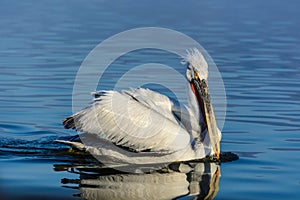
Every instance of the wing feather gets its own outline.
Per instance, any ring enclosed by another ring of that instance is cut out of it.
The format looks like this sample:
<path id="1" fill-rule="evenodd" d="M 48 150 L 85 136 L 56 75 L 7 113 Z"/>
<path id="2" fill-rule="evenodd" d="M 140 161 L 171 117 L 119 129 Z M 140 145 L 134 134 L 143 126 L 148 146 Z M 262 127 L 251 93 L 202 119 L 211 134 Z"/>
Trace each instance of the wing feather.
<path id="1" fill-rule="evenodd" d="M 174 117 L 172 118 L 172 113 L 168 114 L 166 109 L 162 109 L 166 104 L 152 104 L 157 100 L 152 101 L 141 100 L 143 99 L 142 95 L 138 95 L 127 91 L 123 94 L 113 91 L 100 91 L 95 96 L 95 102 L 87 108 L 73 115 L 74 125 L 78 131 L 86 132 L 95 134 L 100 137 L 111 141 L 116 144 L 134 149 L 137 151 L 149 150 L 154 151 L 166 151 L 171 152 L 180 150 L 189 145 L 190 139 L 189 133 L 182 127 L 178 123 Z M 67 122 L 73 121 L 69 119 Z M 69 123 L 68 127 L 72 127 Z"/>
<path id="2" fill-rule="evenodd" d="M 136 88 L 138 89 L 124 90 L 123 93 L 128 95 L 135 99 L 142 104 L 151 109 L 159 113 L 165 117 L 169 119 L 175 123 L 179 123 L 178 122 L 174 115 L 172 111 L 173 106 L 174 108 L 174 103 L 166 96 L 157 92 L 153 91 L 149 89 L 140 88 Z"/>

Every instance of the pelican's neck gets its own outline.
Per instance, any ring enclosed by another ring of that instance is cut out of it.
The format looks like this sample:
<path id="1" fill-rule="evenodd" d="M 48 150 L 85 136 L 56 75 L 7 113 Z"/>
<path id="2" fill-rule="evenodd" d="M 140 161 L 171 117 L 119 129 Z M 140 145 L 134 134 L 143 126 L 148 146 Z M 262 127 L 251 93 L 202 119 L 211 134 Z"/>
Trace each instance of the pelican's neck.
<path id="1" fill-rule="evenodd" d="M 200 136 L 201 129 L 204 124 L 204 118 L 200 110 L 199 103 L 195 94 L 192 90 L 189 82 L 187 86 L 188 88 L 188 101 L 189 107 L 191 111 L 191 113 L 195 119 L 198 123 L 200 127 L 200 132 L 198 133 Z"/>
<path id="2" fill-rule="evenodd" d="M 189 82 L 187 86 L 188 88 L 188 104 L 190 105 L 188 105 L 191 110 L 191 111 L 193 115 L 197 120 L 198 122 L 200 118 L 200 113 L 199 106 L 196 96 L 192 90 Z"/>
<path id="3" fill-rule="evenodd" d="M 199 108 L 199 104 L 197 98 L 195 94 L 192 90 L 190 84 L 189 82 L 187 86 L 188 106 L 186 106 L 190 117 L 189 124 L 190 122 L 190 127 L 189 131 L 192 137 L 193 144 L 192 145 L 195 151 L 197 146 L 196 143 L 201 143 L 202 133 L 202 126 L 203 118 Z"/>

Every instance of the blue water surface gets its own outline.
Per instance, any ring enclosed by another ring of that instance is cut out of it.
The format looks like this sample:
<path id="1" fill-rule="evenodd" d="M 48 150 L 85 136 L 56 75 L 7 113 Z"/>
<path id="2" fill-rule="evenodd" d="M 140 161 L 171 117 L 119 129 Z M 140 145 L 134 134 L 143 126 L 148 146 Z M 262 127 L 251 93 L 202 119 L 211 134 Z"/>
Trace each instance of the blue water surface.
<path id="1" fill-rule="evenodd" d="M 1 0 L 0 5 L 0 161 L 0 194 L 6 199 L 78 199 L 72 196 L 75 192 L 71 189 L 62 187 L 61 178 L 77 178 L 76 174 L 53 171 L 53 164 L 63 162 L 69 159 L 56 160 L 47 156 L 37 157 L 28 154 L 21 156 L 15 154 L 17 148 L 26 147 L 26 141 L 34 141 L 35 149 L 43 149 L 43 140 L 76 134 L 72 131 L 64 130 L 60 121 L 72 113 L 72 91 L 76 73 L 84 59 L 95 46 L 110 36 L 132 28 L 153 26 L 173 29 L 192 37 L 206 49 L 217 65 L 222 76 L 226 90 L 227 100 L 227 110 L 221 146 L 223 152 L 236 152 L 241 159 L 234 162 L 222 163 L 219 190 L 215 199 L 299 199 L 300 177 L 299 171 L 300 133 L 300 28 L 299 1 L 260 0 L 246 1 L 229 0 L 225 2 L 220 0 L 210 1 L 157 1 L 76 1 L 35 1 Z M 127 65 L 135 66 L 142 63 L 155 62 L 169 64 L 183 73 L 184 69 L 175 56 L 150 50 L 138 55 L 133 53 L 114 63 L 114 71 L 106 74 L 104 82 L 98 86 L 102 89 L 112 89 L 115 82 L 124 72 L 122 66 Z M 51 151 L 61 147 L 45 142 Z M 164 89 L 158 87 L 157 90 L 169 94 Z"/>

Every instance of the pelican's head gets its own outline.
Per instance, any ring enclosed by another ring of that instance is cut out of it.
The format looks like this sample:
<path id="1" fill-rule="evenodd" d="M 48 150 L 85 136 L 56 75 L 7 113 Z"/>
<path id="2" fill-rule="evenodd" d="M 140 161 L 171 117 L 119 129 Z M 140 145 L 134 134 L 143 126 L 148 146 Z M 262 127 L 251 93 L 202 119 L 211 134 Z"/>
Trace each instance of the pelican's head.
<path id="1" fill-rule="evenodd" d="M 203 55 L 199 51 L 198 49 L 193 49 L 187 52 L 187 56 L 184 58 L 187 63 L 187 67 L 186 76 L 190 84 L 192 90 L 197 99 L 201 113 L 203 117 L 210 139 L 210 142 L 213 150 L 217 157 L 219 157 L 220 151 L 220 138 L 218 129 L 210 98 L 207 82 L 208 76 L 208 65 Z"/>
<path id="2" fill-rule="evenodd" d="M 193 78 L 197 75 L 200 80 L 207 80 L 208 76 L 208 65 L 204 57 L 199 51 L 199 50 L 195 48 L 190 51 L 187 51 L 187 56 L 186 54 L 185 60 L 187 63 L 187 67 L 186 76 L 189 82 L 192 82 Z"/>

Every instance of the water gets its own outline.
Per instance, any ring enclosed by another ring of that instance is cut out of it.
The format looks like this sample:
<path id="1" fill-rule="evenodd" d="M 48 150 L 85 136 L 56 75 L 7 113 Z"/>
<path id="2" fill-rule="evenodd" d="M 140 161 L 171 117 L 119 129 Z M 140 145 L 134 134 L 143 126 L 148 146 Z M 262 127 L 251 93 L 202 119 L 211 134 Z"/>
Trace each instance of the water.
<path id="1" fill-rule="evenodd" d="M 299 2 L 293 0 L 286 2 L 275 0 L 242 2 L 231 0 L 226 2 L 220 1 L 186 2 L 161 1 L 144 2 L 128 1 L 102 2 L 90 1 L 86 3 L 79 1 L 66 2 L 56 1 L 30 1 L 0 1 L 0 68 L 0 142 L 0 187 L 1 199 L 81 199 L 74 194 L 81 193 L 78 189 L 78 180 L 84 178 L 75 173 L 65 172 L 76 163 L 85 164 L 84 156 L 66 152 L 66 147 L 50 142 L 59 137 L 67 137 L 75 133 L 63 129 L 60 123 L 62 119 L 72 113 L 71 102 L 72 89 L 76 73 L 81 63 L 88 53 L 100 42 L 112 35 L 131 28 L 147 26 L 155 26 L 169 28 L 179 31 L 193 38 L 206 48 L 218 66 L 225 84 L 228 104 L 226 120 L 223 130 L 222 151 L 236 152 L 240 157 L 238 161 L 220 164 L 221 175 L 215 199 L 299 199 L 300 176 L 298 170 L 300 161 L 299 157 L 300 83 L 299 51 L 300 33 L 298 27 L 300 20 L 298 12 Z M 129 55 L 124 57 L 125 61 L 114 63 L 115 69 L 121 69 L 122 64 L 153 60 L 160 63 L 175 63 L 170 54 L 167 60 L 165 55 L 156 52 L 140 57 Z M 100 86 L 108 90 L 120 74 L 108 73 L 106 81 Z M 208 180 L 200 178 L 195 181 L 206 186 L 214 180 L 215 171 L 210 171 Z M 186 179 L 175 178 L 185 190 L 188 184 Z M 55 167 L 65 164 L 70 165 L 58 172 Z M 148 179 L 140 175 L 136 182 Z M 174 64 L 175 69 L 182 70 L 180 64 Z M 165 183 L 160 182 L 162 188 L 169 188 Z M 188 198 L 182 196 L 184 192 L 179 194 L 183 200 Z M 119 175 L 116 171 L 108 175 Z M 74 184 L 66 180 L 77 180 Z"/>

